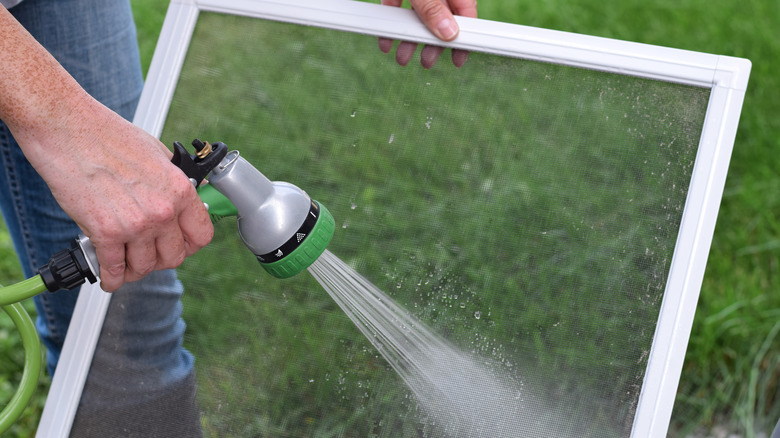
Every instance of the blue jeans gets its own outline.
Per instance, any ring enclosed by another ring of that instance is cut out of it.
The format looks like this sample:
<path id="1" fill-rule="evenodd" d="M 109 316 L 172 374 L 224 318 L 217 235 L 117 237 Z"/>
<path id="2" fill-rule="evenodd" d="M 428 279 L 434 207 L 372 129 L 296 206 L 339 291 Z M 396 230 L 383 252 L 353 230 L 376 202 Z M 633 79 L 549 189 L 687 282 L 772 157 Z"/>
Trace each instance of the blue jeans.
<path id="1" fill-rule="evenodd" d="M 130 284 L 114 292 L 81 402 L 107 408 L 117 404 L 133 405 L 166 393 L 193 375 L 193 356 L 181 346 L 185 325 L 181 317 L 181 285 L 173 271 L 159 271 L 134 284 Z M 91 95 L 127 119 L 133 116 L 143 84 L 134 23 L 128 0 L 26 0 L 9 10 L 27 29 L 71 74 Z M 67 247 L 80 230 L 58 205 L 44 182 L 27 161 L 6 126 L 0 121 L 0 206 L 26 277 L 30 277 L 56 252 Z M 47 352 L 47 369 L 53 376 L 78 295 L 78 289 L 38 295 L 35 299 L 38 316 L 36 325 Z M 111 147 L 123 148 L 127 145 L 118 144 Z"/>

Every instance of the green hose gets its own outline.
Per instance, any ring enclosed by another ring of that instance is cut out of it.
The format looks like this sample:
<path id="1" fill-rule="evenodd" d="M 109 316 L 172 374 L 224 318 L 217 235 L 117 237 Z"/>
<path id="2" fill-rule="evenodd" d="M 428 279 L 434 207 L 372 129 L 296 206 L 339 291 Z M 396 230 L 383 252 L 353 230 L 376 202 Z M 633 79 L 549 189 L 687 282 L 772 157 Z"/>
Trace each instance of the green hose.
<path id="1" fill-rule="evenodd" d="M 207 184 L 199 186 L 197 190 L 202 202 L 207 205 L 208 211 L 213 224 L 226 217 L 233 216 L 237 216 L 238 212 L 236 208 L 227 197 L 226 197 L 218 191 L 212 185 Z"/>
<path id="2" fill-rule="evenodd" d="M 0 287 L 0 306 L 5 306 L 10 304 L 17 303 L 34 296 L 47 290 L 39 274 L 37 275 L 28 279 L 6 287 Z"/>
<path id="3" fill-rule="evenodd" d="M 0 414 L 0 435 L 10 428 L 13 423 L 19 418 L 28 404 L 37 386 L 42 364 L 41 344 L 34 323 L 19 301 L 29 298 L 47 290 L 39 275 L 19 283 L 0 289 L 0 305 L 6 313 L 10 316 L 20 333 L 25 351 L 24 371 L 17 391 Z"/>

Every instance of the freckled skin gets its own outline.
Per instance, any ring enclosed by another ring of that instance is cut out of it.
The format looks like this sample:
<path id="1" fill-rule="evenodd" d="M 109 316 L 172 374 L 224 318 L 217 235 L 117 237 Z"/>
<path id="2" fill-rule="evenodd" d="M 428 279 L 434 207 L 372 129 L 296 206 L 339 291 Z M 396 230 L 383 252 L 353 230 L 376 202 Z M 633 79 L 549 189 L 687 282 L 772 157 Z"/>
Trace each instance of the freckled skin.
<path id="1" fill-rule="evenodd" d="M 101 269 L 101 286 L 108 291 L 116 290 L 125 282 L 138 280 L 153 270 L 173 268 L 210 241 L 214 233 L 209 217 L 194 188 L 184 174 L 170 162 L 170 152 L 156 139 L 93 99 L 76 82 L 24 29 L 4 7 L 0 6 L 0 117 L 9 127 L 29 161 L 47 183 L 58 202 L 95 245 Z"/>

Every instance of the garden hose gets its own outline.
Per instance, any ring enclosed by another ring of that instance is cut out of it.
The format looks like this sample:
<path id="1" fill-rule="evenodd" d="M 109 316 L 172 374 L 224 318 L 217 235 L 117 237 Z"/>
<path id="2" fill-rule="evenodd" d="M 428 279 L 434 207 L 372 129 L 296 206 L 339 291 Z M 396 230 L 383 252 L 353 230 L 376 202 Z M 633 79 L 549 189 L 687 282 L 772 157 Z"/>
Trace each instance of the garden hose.
<path id="1" fill-rule="evenodd" d="M 29 402 L 37 386 L 41 370 L 42 358 L 41 343 L 34 324 L 32 320 L 19 301 L 22 301 L 47 290 L 42 278 L 38 275 L 13 285 L 0 289 L 0 305 L 11 318 L 20 334 L 25 352 L 24 369 L 17 391 L 0 414 L 0 435 L 10 428 L 13 423 L 19 418 Z"/>
<path id="2" fill-rule="evenodd" d="M 334 234 L 335 222 L 330 212 L 295 185 L 284 182 L 272 182 L 239 155 L 238 151 L 228 151 L 226 144 L 219 142 L 211 144 L 196 139 L 192 143 L 197 153 L 190 155 L 179 142 L 174 143 L 173 163 L 183 171 L 198 190 L 199 196 L 206 206 L 213 223 L 227 216 L 236 216 L 239 234 L 247 247 L 253 252 L 263 268 L 277 278 L 289 278 L 308 268 L 324 251 Z M 0 434 L 4 433 L 20 416 L 29 402 L 36 387 L 41 370 L 42 357 L 41 344 L 34 324 L 20 302 L 41 293 L 75 288 L 87 281 L 95 283 L 99 274 L 99 265 L 94 247 L 86 236 L 81 235 L 72 241 L 70 247 L 53 255 L 47 264 L 38 269 L 38 275 L 11 286 L 0 288 L 0 305 L 13 321 L 20 333 L 25 351 L 24 371 L 16 393 L 0 414 Z M 210 175 L 209 184 L 201 184 Z"/>

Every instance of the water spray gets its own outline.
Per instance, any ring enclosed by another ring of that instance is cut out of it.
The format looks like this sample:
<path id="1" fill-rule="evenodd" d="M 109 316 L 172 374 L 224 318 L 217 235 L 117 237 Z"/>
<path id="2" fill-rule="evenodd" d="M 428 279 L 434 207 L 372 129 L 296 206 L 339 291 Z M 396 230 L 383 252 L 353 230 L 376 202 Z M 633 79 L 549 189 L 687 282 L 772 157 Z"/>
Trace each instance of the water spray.
<path id="1" fill-rule="evenodd" d="M 229 216 L 236 216 L 240 238 L 268 273 L 277 278 L 289 278 L 307 269 L 324 252 L 334 233 L 335 223 L 331 214 L 323 205 L 313 200 L 301 188 L 286 182 L 272 182 L 235 151 L 229 151 L 225 143 L 217 142 L 212 144 L 195 139 L 192 143 L 196 154 L 190 154 L 179 142 L 175 142 L 172 162 L 184 172 L 196 188 L 213 221 Z M 6 431 L 20 416 L 32 397 L 41 369 L 41 346 L 34 324 L 19 302 L 41 293 L 75 288 L 87 281 L 94 283 L 99 279 L 99 266 L 95 248 L 86 236 L 81 235 L 72 242 L 70 247 L 52 256 L 48 263 L 40 268 L 37 275 L 25 281 L 0 289 L 0 305 L 11 317 L 21 334 L 25 351 L 25 367 L 18 391 L 0 413 L 0 434 Z M 208 184 L 202 184 L 208 176 Z"/>

